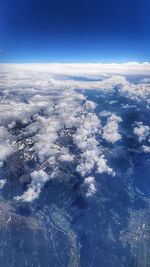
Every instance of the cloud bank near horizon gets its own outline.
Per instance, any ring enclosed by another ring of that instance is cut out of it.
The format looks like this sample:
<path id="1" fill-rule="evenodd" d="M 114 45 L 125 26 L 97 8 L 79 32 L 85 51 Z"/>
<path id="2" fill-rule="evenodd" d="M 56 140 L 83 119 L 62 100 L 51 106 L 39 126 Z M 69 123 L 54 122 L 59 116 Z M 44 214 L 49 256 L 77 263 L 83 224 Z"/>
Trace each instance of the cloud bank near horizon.
<path id="1" fill-rule="evenodd" d="M 137 62 L 128 62 L 126 63 L 31 63 L 19 64 L 21 63 L 15 64 L 10 63 L 12 64 L 7 63 L 7 64 L 2 63 L 0 64 L 1 68 L 2 71 L 7 69 L 12 70 L 13 68 L 32 71 L 50 72 L 55 74 L 70 75 L 92 75 L 109 74 L 130 75 L 150 75 L 150 62 L 145 62 L 141 63 Z"/>

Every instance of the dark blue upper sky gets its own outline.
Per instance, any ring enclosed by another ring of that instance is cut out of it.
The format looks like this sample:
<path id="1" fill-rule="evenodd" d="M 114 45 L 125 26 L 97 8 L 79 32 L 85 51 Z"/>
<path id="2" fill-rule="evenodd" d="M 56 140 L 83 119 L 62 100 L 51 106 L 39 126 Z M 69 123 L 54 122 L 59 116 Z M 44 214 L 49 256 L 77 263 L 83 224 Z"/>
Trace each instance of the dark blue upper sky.
<path id="1" fill-rule="evenodd" d="M 0 0 L 0 60 L 7 62 L 103 62 L 150 61 L 150 0 Z"/>

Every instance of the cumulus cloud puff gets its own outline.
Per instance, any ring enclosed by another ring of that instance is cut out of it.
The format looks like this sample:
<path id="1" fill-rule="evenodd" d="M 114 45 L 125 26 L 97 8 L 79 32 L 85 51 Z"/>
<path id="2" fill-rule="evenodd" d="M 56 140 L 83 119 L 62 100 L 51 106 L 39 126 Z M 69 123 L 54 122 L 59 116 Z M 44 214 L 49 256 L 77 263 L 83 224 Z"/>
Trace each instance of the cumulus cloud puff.
<path id="1" fill-rule="evenodd" d="M 0 165 L 2 165 L 4 160 L 14 152 L 16 147 L 15 148 L 15 143 L 13 143 L 13 139 L 11 135 L 10 135 L 8 131 L 4 126 L 0 126 Z"/>
<path id="2" fill-rule="evenodd" d="M 94 177 L 90 176 L 88 177 L 86 177 L 84 181 L 84 184 L 87 190 L 86 195 L 88 197 L 89 197 L 93 196 L 96 192 L 95 181 Z"/>
<path id="3" fill-rule="evenodd" d="M 137 126 L 133 128 L 135 129 L 133 130 L 134 134 L 138 137 L 139 142 L 141 142 L 146 139 L 149 135 L 149 133 L 150 127 L 146 125 L 142 125 L 144 124 L 141 122 L 137 122 Z"/>
<path id="4" fill-rule="evenodd" d="M 114 114 L 113 114 L 107 119 L 107 123 L 103 128 L 103 132 L 102 136 L 107 142 L 114 143 L 117 141 L 119 141 L 121 138 L 121 136 L 119 132 L 118 133 L 119 124 L 122 120 L 121 117 L 117 116 Z"/>
<path id="5" fill-rule="evenodd" d="M 73 162 L 74 158 L 74 155 L 72 155 L 68 153 L 64 154 L 61 154 L 59 158 L 59 160 L 67 162 Z"/>
<path id="6" fill-rule="evenodd" d="M 143 151 L 146 153 L 150 153 L 150 146 L 143 145 Z"/>
<path id="7" fill-rule="evenodd" d="M 0 179 L 0 189 L 4 189 L 3 188 L 5 185 L 7 181 L 5 180 L 7 179 Z"/>
<path id="8" fill-rule="evenodd" d="M 31 179 L 32 179 L 31 183 L 28 188 L 23 194 L 23 195 L 15 197 L 16 200 L 24 201 L 26 202 L 30 202 L 38 198 L 42 188 L 44 185 L 49 179 L 49 178 L 46 172 L 41 169 L 42 170 L 32 172 L 31 175 Z"/>

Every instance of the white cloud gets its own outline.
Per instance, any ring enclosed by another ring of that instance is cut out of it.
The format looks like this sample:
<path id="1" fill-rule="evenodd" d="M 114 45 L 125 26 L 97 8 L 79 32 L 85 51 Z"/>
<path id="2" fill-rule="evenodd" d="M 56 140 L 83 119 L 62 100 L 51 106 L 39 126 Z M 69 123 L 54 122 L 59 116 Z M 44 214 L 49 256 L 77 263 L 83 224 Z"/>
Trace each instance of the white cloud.
<path id="1" fill-rule="evenodd" d="M 149 130 L 150 130 L 149 126 L 145 125 L 144 126 L 142 122 L 138 122 L 137 124 L 137 128 L 136 126 L 133 131 L 136 136 L 138 137 L 139 141 L 140 142 L 144 141 L 149 135 Z"/>
<path id="2" fill-rule="evenodd" d="M 15 153 L 16 147 L 14 143 L 13 145 L 13 137 L 12 137 L 4 126 L 0 126 L 0 164 L 3 165 L 3 161 L 5 161 L 7 157 L 11 155 L 14 151 Z"/>
<path id="3" fill-rule="evenodd" d="M 115 173 L 112 168 L 110 168 L 107 164 L 107 160 L 106 160 L 104 155 L 100 156 L 100 157 L 97 162 L 97 173 L 101 173 L 100 174 L 104 173 L 108 173 L 110 175 L 114 176 L 115 174 Z"/>
<path id="4" fill-rule="evenodd" d="M 111 63 L 107 64 L 101 63 L 94 64 L 90 63 L 80 63 L 64 64 L 60 63 L 42 64 L 10 64 L 4 65 L 6 64 L 1 64 L 1 69 L 5 72 L 7 69 L 11 72 L 15 72 L 16 69 L 19 76 L 20 73 L 20 77 L 24 77 L 21 72 L 30 71 L 34 72 L 39 73 L 39 75 L 43 73 L 50 73 L 75 76 L 74 75 L 82 76 L 85 75 L 89 76 L 90 75 L 96 77 L 100 75 L 101 74 L 106 75 L 106 74 L 133 75 L 149 75 L 150 71 L 150 63 L 148 62 L 141 63 L 135 62 L 130 62 L 126 63 L 119 64 L 115 63 Z"/>
<path id="5" fill-rule="evenodd" d="M 42 162 L 46 157 L 54 156 L 56 153 L 56 147 L 54 148 L 53 146 L 58 137 L 57 132 L 59 129 L 60 131 L 60 124 L 59 120 L 52 118 L 46 118 L 40 117 L 39 119 L 41 124 L 39 132 L 34 136 L 34 140 L 35 144 L 33 148 L 38 154 L 39 157 Z"/>
<path id="6" fill-rule="evenodd" d="M 71 162 L 74 160 L 74 155 L 70 155 L 68 152 L 68 154 L 64 154 L 60 155 L 59 159 L 62 161 Z"/>
<path id="7" fill-rule="evenodd" d="M 1 70 L 0 91 L 1 95 L 0 102 L 0 121 L 1 125 L 0 132 L 0 167 L 10 154 L 15 152 L 18 142 L 18 137 L 26 138 L 29 136 L 33 145 L 30 150 L 40 161 L 41 166 L 45 162 L 51 166 L 54 171 L 48 175 L 44 174 L 39 171 L 31 174 L 31 183 L 21 197 L 17 195 L 16 199 L 30 202 L 38 197 L 47 179 L 57 177 L 60 161 L 65 161 L 77 163 L 76 170 L 82 175 L 84 184 L 84 177 L 91 175 L 91 172 L 96 172 L 100 174 L 107 173 L 112 176 L 116 174 L 108 164 L 105 148 L 100 140 L 103 138 L 108 142 L 114 143 L 121 139 L 119 131 L 119 123 L 123 120 L 109 111 L 109 106 L 99 114 L 101 121 L 95 112 L 97 104 L 92 101 L 86 99 L 84 92 L 87 89 L 95 89 L 107 97 L 107 93 L 115 96 L 116 92 L 118 96 L 122 96 L 139 101 L 140 100 L 150 101 L 150 89 L 149 80 L 140 80 L 137 85 L 128 81 L 126 75 L 149 75 L 150 71 L 150 64 L 146 63 L 140 64 L 135 62 L 123 64 L 49 64 L 1 65 Z M 148 136 L 148 126 L 138 125 L 134 128 L 134 133 L 138 136 L 139 140 L 145 140 Z M 65 147 L 68 142 L 72 142 L 77 149 L 77 154 Z M 92 194 L 96 190 L 95 183 L 91 182 L 87 193 Z M 17 136 L 13 134 L 14 129 L 18 130 L 18 122 L 24 127 Z M 61 134 L 65 138 L 66 144 L 60 142 Z M 101 122 L 107 118 L 107 124 L 102 126 Z M 81 79 L 74 79 L 74 76 L 80 76 Z M 89 78 L 82 80 L 82 76 Z M 111 103 L 115 103 L 113 97 Z"/>
<path id="8" fill-rule="evenodd" d="M 87 189 L 86 196 L 89 197 L 93 196 L 96 192 L 95 181 L 94 177 L 90 176 L 88 177 L 86 177 L 84 181 L 84 185 L 85 185 Z"/>
<path id="9" fill-rule="evenodd" d="M 0 144 L 0 161 L 1 163 L 6 160 L 6 158 L 12 154 L 13 150 L 14 149 L 10 146 L 12 145 L 6 144 Z"/>
<path id="10" fill-rule="evenodd" d="M 85 110 L 89 111 L 90 110 L 94 110 L 96 107 L 97 106 L 96 103 L 95 103 L 92 101 L 87 100 L 84 105 L 83 108 L 84 106 Z"/>
<path id="11" fill-rule="evenodd" d="M 150 146 L 143 145 L 143 151 L 146 153 L 150 153 Z"/>
<path id="12" fill-rule="evenodd" d="M 122 120 L 121 117 L 117 116 L 114 114 L 113 114 L 107 119 L 107 123 L 103 128 L 103 132 L 102 136 L 107 142 L 114 143 L 120 140 L 121 138 L 121 136 L 119 132 L 118 133 L 119 124 Z"/>
<path id="13" fill-rule="evenodd" d="M 42 170 L 32 172 L 31 175 L 32 180 L 31 183 L 28 188 L 23 194 L 23 195 L 15 197 L 16 200 L 18 201 L 31 202 L 36 199 L 38 198 L 42 188 L 44 185 L 49 179 L 49 178 L 46 172 L 41 169 Z"/>
<path id="14" fill-rule="evenodd" d="M 76 132 L 73 136 L 73 141 L 74 143 L 81 151 L 82 152 L 80 156 L 81 157 L 81 161 L 77 167 L 77 171 L 83 176 L 84 176 L 92 170 L 95 164 L 95 160 L 96 160 L 99 154 L 98 147 L 98 143 L 94 135 L 100 132 L 101 123 L 95 113 L 89 113 L 86 115 L 82 115 L 79 119 L 80 126 L 78 128 Z"/>
<path id="15" fill-rule="evenodd" d="M 100 112 L 100 114 L 98 114 L 102 117 L 106 117 L 111 116 L 111 112 L 109 111 L 103 110 L 105 111 Z"/>
<path id="16" fill-rule="evenodd" d="M 5 180 L 7 179 L 0 179 L 0 189 L 4 189 L 3 188 L 5 185 L 7 181 Z"/>
<path id="17" fill-rule="evenodd" d="M 101 134 L 101 122 L 95 113 L 89 113 L 86 115 L 84 115 L 80 117 L 80 125 L 73 137 L 74 142 L 81 151 L 80 157 L 81 159 L 76 169 L 83 177 L 88 174 L 93 170 L 96 165 L 97 169 L 97 172 L 101 174 L 106 172 L 111 175 L 115 175 L 112 169 L 107 165 L 107 161 L 102 154 L 102 150 L 100 146 L 98 141 L 96 139 L 95 135 L 97 134 Z"/>

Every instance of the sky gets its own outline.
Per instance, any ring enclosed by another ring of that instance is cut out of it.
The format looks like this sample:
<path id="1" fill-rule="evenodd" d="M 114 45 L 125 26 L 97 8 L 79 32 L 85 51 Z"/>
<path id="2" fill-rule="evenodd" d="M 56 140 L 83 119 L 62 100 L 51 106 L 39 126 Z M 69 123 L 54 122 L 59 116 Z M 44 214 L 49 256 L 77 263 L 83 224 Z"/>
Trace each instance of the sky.
<path id="1" fill-rule="evenodd" d="M 54 0 L 0 0 L 0 62 L 14 62 L 18 63 L 31 62 L 67 62 L 71 63 L 80 62 L 114 62 L 119 63 L 131 61 L 135 61 L 139 62 L 150 61 L 150 35 L 149 31 L 150 25 L 150 0 Z"/>

